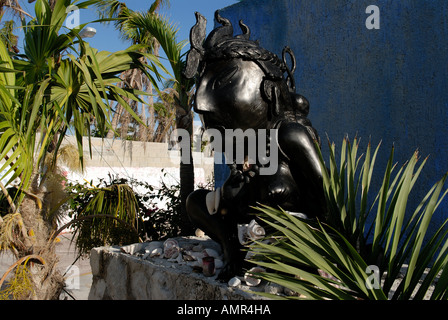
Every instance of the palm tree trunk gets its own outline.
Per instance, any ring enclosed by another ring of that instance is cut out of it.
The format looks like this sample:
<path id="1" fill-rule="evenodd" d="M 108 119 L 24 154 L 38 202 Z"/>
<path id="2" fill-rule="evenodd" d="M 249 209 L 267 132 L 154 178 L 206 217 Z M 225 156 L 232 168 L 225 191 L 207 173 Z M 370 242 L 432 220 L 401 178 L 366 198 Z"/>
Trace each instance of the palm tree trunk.
<path id="1" fill-rule="evenodd" d="M 186 164 L 182 162 L 183 157 L 181 153 L 180 170 L 180 186 L 181 208 L 181 224 L 180 229 L 181 235 L 193 235 L 195 230 L 193 225 L 188 216 L 186 209 L 186 202 L 188 197 L 194 190 L 194 167 L 192 153 L 190 147 L 189 154 L 189 160 Z M 183 128 L 189 132 L 190 144 L 191 147 L 192 139 L 193 124 L 190 114 L 185 116 L 177 117 L 177 128 Z M 182 149 L 181 152 L 185 152 Z"/>
<path id="2" fill-rule="evenodd" d="M 62 275 L 57 268 L 57 264 L 59 259 L 55 249 L 55 242 L 50 240 L 53 227 L 50 222 L 46 219 L 46 213 L 42 208 L 45 208 L 45 202 L 46 192 L 40 187 L 36 188 L 36 184 L 29 190 L 35 197 L 26 195 L 19 208 L 24 228 L 26 232 L 22 234 L 24 243 L 31 243 L 25 250 L 20 250 L 18 258 L 23 258 L 30 255 L 35 255 L 41 258 L 44 263 L 34 263 L 28 262 L 27 266 L 30 272 L 29 275 L 33 290 L 27 296 L 22 298 L 37 300 L 54 300 L 58 299 L 64 285 L 64 280 Z M 44 206 L 40 208 L 35 198 L 41 199 Z M 38 177 L 36 173 L 33 181 Z"/>
<path id="3" fill-rule="evenodd" d="M 149 118 L 147 125 L 148 127 L 147 132 L 148 130 L 148 141 L 154 141 L 155 139 L 155 128 L 156 122 L 155 118 L 154 101 L 153 90 L 153 86 L 151 82 L 148 82 L 147 91 L 150 94 L 149 99 L 149 104 L 148 108 L 149 110 L 149 114 L 148 118 Z M 154 55 L 157 56 L 159 55 L 160 44 L 154 39 L 153 50 Z"/>

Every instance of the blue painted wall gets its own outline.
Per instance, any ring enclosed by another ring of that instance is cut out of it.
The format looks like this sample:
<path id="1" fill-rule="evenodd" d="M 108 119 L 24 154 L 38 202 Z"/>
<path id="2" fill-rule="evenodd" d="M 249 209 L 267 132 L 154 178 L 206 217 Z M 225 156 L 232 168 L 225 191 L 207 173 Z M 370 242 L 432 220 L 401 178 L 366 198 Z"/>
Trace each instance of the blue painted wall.
<path id="1" fill-rule="evenodd" d="M 284 46 L 291 46 L 299 64 L 295 75 L 297 91 L 307 97 L 311 105 L 309 117 L 325 143 L 327 135 L 339 147 L 345 135 L 361 137 L 361 146 L 365 148 L 369 139 L 375 147 L 382 140 L 382 145 L 377 163 L 375 185 L 380 184 L 391 146 L 395 145 L 396 162 L 403 164 L 417 148 L 423 157 L 430 156 L 413 194 L 410 205 L 414 209 L 430 188 L 448 168 L 448 1 L 444 0 L 383 0 L 373 1 L 354 0 L 340 1 L 318 0 L 248 0 L 220 10 L 221 15 L 232 21 L 236 33 L 241 33 L 237 23 L 241 18 L 251 29 L 253 40 L 258 39 L 263 47 L 280 55 Z M 380 29 L 366 29 L 366 8 L 370 5 L 376 5 L 380 10 Z M 446 200 L 433 223 L 432 229 L 448 217 Z M 217 185 L 222 183 L 226 170 L 217 167 Z"/>

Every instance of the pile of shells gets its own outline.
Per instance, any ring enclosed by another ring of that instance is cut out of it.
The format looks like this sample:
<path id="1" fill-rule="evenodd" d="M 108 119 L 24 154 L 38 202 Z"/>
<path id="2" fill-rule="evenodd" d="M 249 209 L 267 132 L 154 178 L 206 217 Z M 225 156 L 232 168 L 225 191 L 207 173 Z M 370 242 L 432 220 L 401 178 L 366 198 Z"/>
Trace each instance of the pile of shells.
<path id="1" fill-rule="evenodd" d="M 217 248 L 207 247 L 200 243 L 196 244 L 189 242 L 180 244 L 180 242 L 173 238 L 171 238 L 164 241 L 154 241 L 143 243 L 138 243 L 121 247 L 121 251 L 128 254 L 139 257 L 144 260 L 154 258 L 160 258 L 165 259 L 169 262 L 174 262 L 183 265 L 187 265 L 193 268 L 194 271 L 203 271 L 204 275 L 208 276 L 212 276 L 218 273 L 223 266 L 223 257 L 221 251 Z"/>
<path id="2" fill-rule="evenodd" d="M 121 247 L 121 252 L 138 257 L 145 260 L 158 259 L 173 263 L 172 267 L 176 267 L 176 265 L 186 265 L 191 267 L 194 272 L 201 273 L 205 276 L 210 277 L 219 274 L 220 270 L 223 266 L 223 256 L 219 245 L 214 245 L 206 241 L 182 241 L 186 239 L 175 238 L 171 238 L 164 241 L 154 241 L 143 243 L 137 243 Z M 295 292 L 274 283 L 266 283 L 253 274 L 266 271 L 257 265 L 246 272 L 244 276 L 236 276 L 229 280 L 227 284 L 230 288 L 255 291 L 261 291 L 272 294 L 278 295 L 297 296 Z M 246 259 L 251 255 L 249 251 Z"/>

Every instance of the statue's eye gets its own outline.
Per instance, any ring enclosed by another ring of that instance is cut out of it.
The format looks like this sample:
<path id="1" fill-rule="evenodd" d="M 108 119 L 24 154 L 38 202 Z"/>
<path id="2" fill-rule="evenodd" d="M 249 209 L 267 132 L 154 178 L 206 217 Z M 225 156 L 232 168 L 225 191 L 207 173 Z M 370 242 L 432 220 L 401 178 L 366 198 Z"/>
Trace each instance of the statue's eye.
<path id="1" fill-rule="evenodd" d="M 213 84 L 213 89 L 217 89 L 225 86 L 230 83 L 232 79 L 239 69 L 238 65 L 233 67 L 224 69 L 220 74 L 219 72 L 218 76 L 214 79 Z"/>

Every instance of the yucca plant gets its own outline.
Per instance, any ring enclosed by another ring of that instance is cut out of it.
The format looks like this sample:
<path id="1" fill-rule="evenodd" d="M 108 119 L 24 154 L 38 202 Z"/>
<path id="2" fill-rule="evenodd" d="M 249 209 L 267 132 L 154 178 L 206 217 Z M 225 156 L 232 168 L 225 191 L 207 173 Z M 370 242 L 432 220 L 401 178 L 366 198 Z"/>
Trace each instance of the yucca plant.
<path id="1" fill-rule="evenodd" d="M 355 138 L 353 145 L 346 138 L 342 145 L 339 165 L 336 160 L 334 144 L 330 144 L 330 161 L 327 169 L 321 154 L 323 182 L 329 214 L 326 222 L 301 221 L 281 210 L 267 207 L 258 208 L 265 214 L 263 220 L 275 230 L 273 243 L 268 244 L 260 242 L 255 243 L 250 247 L 257 255 L 253 261 L 275 271 L 262 274 L 262 278 L 285 286 L 301 294 L 308 299 L 422 299 L 429 296 L 430 299 L 447 299 L 448 295 L 446 266 L 448 261 L 447 220 L 431 235 L 428 231 L 429 222 L 447 191 L 443 192 L 447 174 L 432 187 L 412 213 L 407 206 L 410 193 L 424 166 L 426 159 L 418 166 L 418 152 L 414 153 L 410 160 L 396 172 L 392 149 L 379 191 L 373 195 L 369 194 L 375 161 L 379 146 L 372 152 L 370 143 L 363 158 L 358 156 L 358 142 Z M 375 215 L 370 226 L 365 222 L 370 213 Z M 373 270 L 378 270 L 378 274 L 372 275 Z M 423 277 L 428 267 L 430 271 Z M 433 284 L 433 292 L 428 290 Z M 404 273 L 402 281 L 400 272 Z"/>

